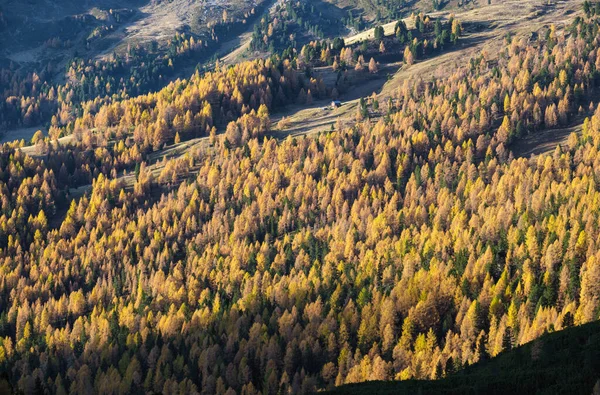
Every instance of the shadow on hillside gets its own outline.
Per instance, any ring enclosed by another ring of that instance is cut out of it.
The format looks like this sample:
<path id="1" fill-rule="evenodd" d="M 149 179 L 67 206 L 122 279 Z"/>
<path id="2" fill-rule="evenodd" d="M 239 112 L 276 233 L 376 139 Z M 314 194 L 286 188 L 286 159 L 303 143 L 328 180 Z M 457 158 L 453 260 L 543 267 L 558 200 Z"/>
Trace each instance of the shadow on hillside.
<path id="1" fill-rule="evenodd" d="M 93 16 L 95 8 L 107 11 L 113 9 L 117 10 L 129 8 L 135 11 L 150 2 L 150 0 L 97 0 L 92 3 L 68 0 L 55 0 L 51 2 L 39 0 L 31 0 L 27 1 L 12 1 L 2 4 L 8 26 L 4 36 L 6 46 L 17 45 L 21 51 L 42 45 L 48 40 L 57 38 L 63 41 L 72 41 L 75 37 L 87 34 L 95 27 L 103 23 Z M 124 24 L 130 24 L 127 20 Z"/>
<path id="2" fill-rule="evenodd" d="M 582 129 L 582 120 L 581 120 L 573 125 L 568 127 L 545 130 L 537 131 L 523 137 L 512 143 L 510 147 L 515 157 L 529 157 L 533 155 L 539 155 L 553 151 L 556 147 L 566 144 L 568 138 L 571 133 L 580 133 Z"/>
<path id="3" fill-rule="evenodd" d="M 503 394 L 591 394 L 600 381 L 600 322 L 596 321 L 582 326 L 567 328 L 557 332 L 548 333 L 524 345 L 501 353 L 492 359 L 485 359 L 458 372 L 437 380 L 380 381 L 346 385 L 334 389 L 328 394 L 355 394 L 359 395 L 380 394 Z"/>

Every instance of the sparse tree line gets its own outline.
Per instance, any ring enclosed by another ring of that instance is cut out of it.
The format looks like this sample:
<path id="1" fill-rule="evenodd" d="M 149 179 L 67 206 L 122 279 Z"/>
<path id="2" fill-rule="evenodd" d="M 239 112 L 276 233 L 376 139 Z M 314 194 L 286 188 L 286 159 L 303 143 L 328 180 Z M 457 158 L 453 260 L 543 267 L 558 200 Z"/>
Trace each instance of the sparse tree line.
<path id="1" fill-rule="evenodd" d="M 255 24 L 250 45 L 251 50 L 273 53 L 285 52 L 293 54 L 293 48 L 299 48 L 308 41 L 312 39 L 323 39 L 327 36 L 333 36 L 340 35 L 344 30 L 337 20 L 316 9 L 314 5 L 304 0 L 290 0 L 277 4 L 274 14 L 265 15 L 259 23 Z"/>
<path id="2" fill-rule="evenodd" d="M 450 44 L 455 44 L 462 33 L 460 22 L 452 17 L 446 23 L 439 20 L 432 21 L 428 16 L 420 14 L 413 16 L 416 25 L 416 29 L 408 29 L 402 19 L 396 23 L 393 36 L 386 37 L 382 26 L 375 27 L 373 39 L 367 40 L 351 45 L 346 45 L 343 39 L 337 38 L 333 40 L 313 41 L 302 47 L 298 61 L 299 68 L 307 65 L 311 67 L 329 65 L 333 66 L 334 71 L 343 70 L 354 67 L 358 71 L 367 69 L 369 63 L 373 59 L 385 56 L 395 57 L 403 60 L 408 65 L 412 64 L 417 60 L 426 57 Z"/>

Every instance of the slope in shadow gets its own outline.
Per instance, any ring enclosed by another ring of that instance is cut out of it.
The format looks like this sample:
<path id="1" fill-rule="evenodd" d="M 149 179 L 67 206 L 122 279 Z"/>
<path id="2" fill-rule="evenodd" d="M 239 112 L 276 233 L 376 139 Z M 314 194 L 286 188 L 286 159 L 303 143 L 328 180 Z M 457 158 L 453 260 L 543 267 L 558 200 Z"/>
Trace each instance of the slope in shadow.
<path id="1" fill-rule="evenodd" d="M 573 327 L 557 332 L 544 335 L 537 339 L 520 347 L 502 353 L 495 358 L 474 364 L 455 374 L 439 380 L 414 380 L 390 382 L 371 382 L 341 386 L 328 393 L 333 394 L 510 394 L 591 394 L 596 386 L 600 387 L 600 321 L 577 327 Z"/>

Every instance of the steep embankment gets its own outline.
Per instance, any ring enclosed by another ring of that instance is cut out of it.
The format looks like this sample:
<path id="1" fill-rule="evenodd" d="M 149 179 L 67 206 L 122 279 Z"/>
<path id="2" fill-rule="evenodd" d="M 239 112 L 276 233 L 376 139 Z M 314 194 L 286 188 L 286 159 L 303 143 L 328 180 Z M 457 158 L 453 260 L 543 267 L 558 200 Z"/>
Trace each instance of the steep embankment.
<path id="1" fill-rule="evenodd" d="M 522 346 L 501 354 L 495 358 L 474 364 L 455 374 L 442 379 L 429 381 L 414 380 L 391 382 L 372 382 L 342 386 L 335 389 L 330 394 L 460 394 L 590 394 L 600 388 L 600 322 L 595 322 L 579 327 L 574 327 L 545 335 Z"/>

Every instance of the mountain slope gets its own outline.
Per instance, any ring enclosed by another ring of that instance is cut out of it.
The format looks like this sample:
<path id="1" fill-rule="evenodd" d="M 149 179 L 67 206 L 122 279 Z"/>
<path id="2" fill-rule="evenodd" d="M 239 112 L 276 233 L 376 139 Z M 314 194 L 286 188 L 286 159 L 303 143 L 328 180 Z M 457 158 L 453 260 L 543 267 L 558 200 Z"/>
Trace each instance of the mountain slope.
<path id="1" fill-rule="evenodd" d="M 578 327 L 572 327 L 561 331 L 548 334 L 522 346 L 500 354 L 495 358 L 474 364 L 455 374 L 442 379 L 429 381 L 421 380 L 394 381 L 388 382 L 371 382 L 341 386 L 328 393 L 333 394 L 501 394 L 517 393 L 542 394 L 591 394 L 595 384 L 600 380 L 600 322 L 595 322 Z"/>

